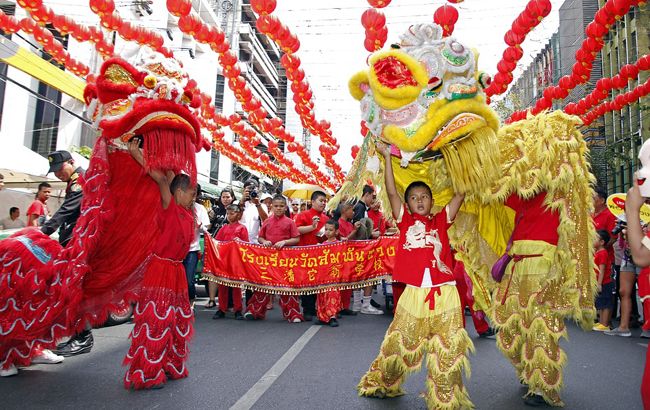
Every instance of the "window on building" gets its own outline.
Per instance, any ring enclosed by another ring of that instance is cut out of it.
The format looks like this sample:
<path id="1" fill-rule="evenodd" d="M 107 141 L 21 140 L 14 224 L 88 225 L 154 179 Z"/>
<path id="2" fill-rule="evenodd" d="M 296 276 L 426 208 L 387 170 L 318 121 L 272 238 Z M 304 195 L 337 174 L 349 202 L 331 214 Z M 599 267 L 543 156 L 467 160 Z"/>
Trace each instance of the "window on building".
<path id="1" fill-rule="evenodd" d="M 214 102 L 215 108 L 219 111 L 223 111 L 224 98 L 225 80 L 225 76 L 218 74 L 217 77 L 215 93 Z"/>
<path id="2" fill-rule="evenodd" d="M 633 63 L 637 61 L 638 57 L 637 42 L 637 30 L 635 30 L 630 33 L 630 45 L 629 49 L 630 61 L 631 62 Z"/>
<path id="3" fill-rule="evenodd" d="M 60 109 L 49 101 L 53 101 L 57 104 L 61 104 L 61 92 L 50 87 L 44 83 L 40 82 L 38 89 L 38 94 L 44 96 L 46 99 L 37 99 L 35 114 L 32 131 L 32 150 L 44 156 L 51 152 L 56 150 L 56 146 L 60 113 Z"/>
<path id="4" fill-rule="evenodd" d="M 217 150 L 213 149 L 211 151 L 210 173 L 209 177 L 210 181 L 210 183 L 217 184 L 218 184 L 219 166 L 220 153 Z"/>
<path id="5" fill-rule="evenodd" d="M 39 82 L 38 89 L 38 94 L 44 97 L 36 100 L 36 106 L 32 130 L 32 150 L 44 156 L 50 152 L 56 150 L 60 112 L 58 107 L 61 103 L 62 93 L 42 82 Z M 62 36 L 49 24 L 45 27 L 50 30 L 56 39 L 60 41 L 66 49 L 67 47 L 67 36 Z M 50 61 L 50 63 L 60 68 L 64 68 L 57 63 L 47 53 L 43 52 L 43 58 Z"/>

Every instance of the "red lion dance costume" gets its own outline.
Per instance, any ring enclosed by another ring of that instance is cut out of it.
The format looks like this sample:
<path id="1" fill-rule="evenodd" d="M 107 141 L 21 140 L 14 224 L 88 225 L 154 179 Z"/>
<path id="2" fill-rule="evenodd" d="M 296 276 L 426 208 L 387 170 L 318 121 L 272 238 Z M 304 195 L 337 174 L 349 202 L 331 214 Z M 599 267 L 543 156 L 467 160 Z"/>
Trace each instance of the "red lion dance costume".
<path id="1" fill-rule="evenodd" d="M 161 233 L 155 220 L 162 210 L 159 190 L 156 184 L 126 150 L 128 141 L 136 134 L 143 139 L 143 154 L 147 168 L 187 173 L 196 181 L 195 153 L 206 145 L 200 134 L 199 122 L 188 108 L 200 106 L 199 95 L 193 95 L 196 84 L 186 76 L 177 62 L 143 47 L 131 62 L 113 57 L 104 63 L 94 85 L 89 79 L 84 96 L 100 133 L 83 182 L 84 195 L 80 215 L 71 241 L 65 249 L 40 231 L 28 228 L 0 242 L 0 344 L 0 368 L 29 365 L 38 348 L 53 348 L 59 340 L 85 328 L 87 323 L 98 325 L 103 323 L 111 311 L 122 310 L 141 298 L 141 293 L 146 292 L 150 303 L 135 310 L 149 323 L 144 332 L 133 333 L 133 344 L 149 363 L 138 362 L 148 374 L 161 356 L 160 351 L 167 352 L 166 360 L 174 362 L 176 373 L 165 367 L 170 377 L 182 377 L 187 374 L 184 364 L 191 327 L 191 311 L 174 314 L 176 323 L 163 323 L 165 312 L 154 312 L 164 292 L 151 292 L 143 282 L 143 275 L 149 264 L 154 246 Z M 129 382 L 135 388 L 151 387 L 144 378 Z M 176 358 L 170 358 L 168 350 L 175 353 Z M 130 374 L 137 373 L 132 364 Z"/>

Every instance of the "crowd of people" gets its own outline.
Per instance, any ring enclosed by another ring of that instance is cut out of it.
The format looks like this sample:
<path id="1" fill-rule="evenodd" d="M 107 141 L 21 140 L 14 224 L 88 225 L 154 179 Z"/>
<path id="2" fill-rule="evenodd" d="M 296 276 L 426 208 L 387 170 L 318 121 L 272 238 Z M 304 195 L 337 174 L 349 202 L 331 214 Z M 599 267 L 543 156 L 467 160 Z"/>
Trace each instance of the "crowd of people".
<path id="1" fill-rule="evenodd" d="M 632 337 L 631 329 L 642 327 L 641 338 L 650 338 L 650 299 L 643 300 L 641 309 L 639 309 L 636 289 L 639 276 L 650 275 L 650 269 L 641 269 L 633 259 L 627 235 L 627 225 L 611 213 L 606 203 L 608 193 L 599 187 L 595 192 L 593 221 L 598 234 L 595 244 L 595 259 L 598 294 L 596 298 L 595 305 L 599 315 L 598 323 L 594 325 L 593 330 L 598 331 L 610 336 Z M 612 328 L 613 322 L 618 322 L 618 326 Z M 646 232 L 647 226 L 643 225 L 642 229 Z M 615 315 L 620 312 L 619 317 Z"/>
<path id="2" fill-rule="evenodd" d="M 343 201 L 334 212 L 326 212 L 327 195 L 320 191 L 314 191 L 306 202 L 260 191 L 259 181 L 251 179 L 244 182 L 242 197 L 238 199 L 232 187 L 224 188 L 215 203 L 209 206 L 209 224 L 203 224 L 204 231 L 219 241 L 239 240 L 280 249 L 289 246 L 300 246 L 345 240 L 360 240 L 395 234 L 396 230 L 383 216 L 373 187 L 365 186 L 360 201 Z M 379 304 L 372 299 L 373 285 L 358 291 L 346 290 L 321 293 L 317 295 L 291 296 L 282 295 L 278 299 L 285 319 L 293 323 L 309 321 L 316 317 L 320 323 L 336 327 L 340 316 L 352 316 L 358 313 L 373 315 L 384 313 Z M 225 318 L 229 309 L 233 310 L 235 319 L 261 320 L 265 318 L 266 311 L 273 308 L 276 295 L 246 291 L 246 307 L 242 303 L 242 290 L 209 282 L 207 309 L 217 308 L 213 319 Z M 188 283 L 190 299 L 195 295 L 195 284 L 190 279 Z M 194 277 L 196 265 L 188 266 L 188 278 Z M 197 190 L 198 203 L 201 197 Z"/>
<path id="3" fill-rule="evenodd" d="M 307 204 L 261 191 L 259 184 L 254 178 L 245 182 L 241 199 L 232 188 L 223 188 L 216 203 L 207 208 L 200 200 L 201 186 L 193 186 L 186 175 L 165 175 L 158 171 L 148 171 L 160 188 L 163 210 L 158 221 L 162 234 L 144 274 L 143 290 L 135 309 L 133 343 L 125 362 L 130 367 L 125 377 L 125 386 L 137 388 L 158 388 L 169 378 L 186 377 L 185 353 L 192 324 L 192 307 L 196 298 L 195 277 L 200 256 L 200 235 L 211 235 L 218 241 L 238 240 L 275 248 L 377 238 L 382 235 L 399 235 L 397 262 L 393 275 L 395 318 L 387 332 L 384 345 L 392 345 L 394 334 L 409 334 L 415 321 L 433 326 L 410 335 L 417 344 L 403 347 L 403 361 L 407 351 L 418 351 L 418 356 L 398 365 L 385 355 L 383 347 L 358 386 L 361 395 L 389 397 L 402 394 L 401 385 L 406 376 L 422 359 L 425 352 L 436 357 L 464 357 L 473 346 L 465 330 L 464 308 L 470 311 L 480 337 L 495 337 L 495 331 L 488 323 L 484 312 L 475 312 L 463 286 L 467 281 L 463 265 L 455 259 L 446 233 L 463 201 L 463 195 L 456 195 L 441 212 L 432 215 L 433 198 L 427 184 L 417 181 L 409 185 L 402 199 L 397 193 L 391 171 L 387 165 L 386 183 L 393 219 L 383 215 L 374 187 L 365 185 L 361 197 L 345 199 L 334 212 L 326 212 L 327 195 L 320 191 L 313 192 Z M 595 192 L 593 221 L 598 234 L 594 244 L 598 293 L 595 303 L 599 318 L 592 329 L 611 336 L 630 337 L 632 327 L 642 326 L 641 337 L 650 339 L 650 300 L 644 300 L 641 317 L 636 301 L 637 276 L 650 274 L 650 268 L 640 269 L 635 262 L 625 226 L 606 207 L 606 192 L 597 188 Z M 312 295 L 295 296 L 281 295 L 279 301 L 283 319 L 291 323 L 309 321 L 337 328 L 340 317 L 360 314 L 379 315 L 385 313 L 372 298 L 373 285 L 357 291 L 332 290 Z M 66 151 L 50 153 L 51 172 L 68 184 L 64 204 L 53 215 L 46 209 L 52 186 L 42 182 L 21 226 L 35 226 L 48 235 L 58 229 L 60 244 L 65 245 L 70 239 L 80 211 L 82 188 L 78 181 L 84 170 L 76 167 Z M 203 308 L 216 310 L 212 319 L 224 319 L 232 309 L 235 320 L 264 320 L 268 310 L 273 308 L 275 295 L 259 291 L 247 291 L 210 282 L 208 286 L 208 302 Z M 89 352 L 94 344 L 89 327 L 52 351 L 42 349 L 32 363 L 60 363 L 64 357 Z M 437 387 L 454 391 L 459 404 L 470 403 L 460 375 L 465 365 L 464 361 L 445 369 L 429 367 L 430 376 L 438 381 Z M 175 322 L 178 333 L 173 335 L 175 357 L 156 344 L 149 344 L 139 339 L 163 337 L 169 320 Z M 2 224 L 7 227 L 19 220 L 20 210 L 14 207 Z M 136 141 L 128 148 L 137 162 L 143 162 Z M 17 373 L 16 367 L 2 370 L 2 377 Z M 432 407 L 438 399 L 428 396 L 427 400 Z M 421 232 L 427 237 L 423 242 L 417 239 Z M 174 312 L 172 319 L 161 312 Z M 153 367 L 149 357 L 158 357 Z M 614 318 L 620 306 L 620 318 Z M 433 343 L 433 336 L 443 341 Z"/>

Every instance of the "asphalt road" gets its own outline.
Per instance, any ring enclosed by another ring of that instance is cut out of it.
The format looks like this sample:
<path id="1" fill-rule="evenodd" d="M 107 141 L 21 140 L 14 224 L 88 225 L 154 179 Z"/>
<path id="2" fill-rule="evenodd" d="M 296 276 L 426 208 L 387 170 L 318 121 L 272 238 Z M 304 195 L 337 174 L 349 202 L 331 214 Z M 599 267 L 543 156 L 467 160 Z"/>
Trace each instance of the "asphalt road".
<path id="1" fill-rule="evenodd" d="M 190 375 L 187 379 L 169 382 L 160 391 L 126 391 L 121 383 L 125 369 L 120 365 L 129 345 L 128 335 L 133 325 L 129 324 L 93 330 L 95 345 L 91 353 L 69 358 L 59 365 L 35 365 L 20 371 L 19 376 L 0 379 L 0 409 L 62 409 L 87 407 L 101 409 L 188 409 L 195 408 L 228 409 L 239 401 L 241 408 L 268 409 L 425 409 L 424 401 L 418 396 L 424 389 L 425 373 L 414 374 L 405 384 L 406 396 L 382 400 L 357 397 L 355 386 L 375 356 L 391 317 L 362 315 L 342 318 L 338 328 L 320 327 L 310 323 L 290 324 L 281 320 L 277 305 L 264 322 L 236 321 L 230 317 L 217 321 L 210 319 L 214 311 L 197 307 L 194 338 L 189 363 Z M 581 330 L 570 324 L 570 339 L 562 344 L 568 356 L 563 397 L 567 409 L 642 409 L 639 387 L 648 340 L 638 338 L 639 330 L 635 331 L 632 338 L 618 338 Z M 470 357 L 472 376 L 467 383 L 471 398 L 477 409 L 526 409 L 520 397 L 526 392 L 519 384 L 511 367 L 496 349 L 494 340 L 478 339 L 469 321 L 468 330 L 475 343 L 476 353 Z"/>

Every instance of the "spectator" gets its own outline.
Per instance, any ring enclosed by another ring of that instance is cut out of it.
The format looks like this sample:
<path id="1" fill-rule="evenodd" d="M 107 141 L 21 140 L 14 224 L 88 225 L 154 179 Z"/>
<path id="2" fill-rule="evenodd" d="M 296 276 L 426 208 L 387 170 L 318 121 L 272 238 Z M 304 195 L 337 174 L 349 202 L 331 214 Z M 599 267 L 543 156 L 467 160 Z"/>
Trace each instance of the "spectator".
<path id="1" fill-rule="evenodd" d="M 334 290 L 329 290 L 317 294 L 317 315 L 319 324 L 326 324 L 332 327 L 338 327 L 337 314 L 340 310 L 343 313 L 341 302 L 341 297 L 342 291 Z M 324 229 L 324 233 L 325 239 L 324 243 L 334 243 L 339 241 L 339 236 L 338 221 L 331 219 L 326 222 Z M 349 295 L 348 297 L 348 308 L 349 306 Z"/>
<path id="2" fill-rule="evenodd" d="M 227 224 L 218 231 L 215 239 L 222 241 L 230 241 L 235 239 L 239 239 L 245 242 L 249 241 L 248 233 L 245 226 L 239 223 L 242 214 L 241 209 L 236 205 L 232 204 L 226 207 L 226 212 Z M 232 301 L 234 310 L 235 320 L 243 320 L 242 309 L 242 289 L 221 285 L 219 287 L 219 307 L 212 319 L 220 319 L 224 318 L 228 309 L 229 299 L 229 295 L 232 295 Z M 211 292 L 210 300 L 214 306 L 214 296 Z M 214 282 L 210 282 L 210 285 L 217 285 Z M 212 292 L 212 286 L 209 291 Z"/>
<path id="3" fill-rule="evenodd" d="M 368 217 L 368 211 L 373 202 L 376 200 L 376 195 L 375 191 L 373 187 L 369 185 L 364 185 L 361 198 L 357 203 L 354 208 L 353 222 L 356 222 Z"/>
<path id="4" fill-rule="evenodd" d="M 610 331 L 609 323 L 610 323 L 614 284 L 611 278 L 610 272 L 607 268 L 608 256 L 605 246 L 610 241 L 610 236 L 608 232 L 604 230 L 597 230 L 598 236 L 594 244 L 595 252 L 594 259 L 597 281 L 598 294 L 596 298 L 595 306 L 599 314 L 599 323 L 593 326 L 593 331 Z"/>
<path id="5" fill-rule="evenodd" d="M 305 203 L 301 203 L 300 206 L 300 212 L 303 212 L 307 210 L 307 204 Z"/>
<path id="6" fill-rule="evenodd" d="M 223 227 L 229 224 L 227 217 L 227 208 L 236 201 L 236 198 L 233 190 L 230 186 L 222 190 L 216 205 L 212 208 L 211 231 L 212 235 L 217 239 L 218 232 Z M 211 280 L 208 284 L 208 294 L 209 300 L 205 307 L 205 308 L 210 309 L 216 307 L 216 298 L 219 285 Z M 238 223 L 241 218 L 241 212 L 237 220 L 237 221 Z M 248 232 L 246 232 L 246 241 L 248 241 Z"/>
<path id="7" fill-rule="evenodd" d="M 252 243 L 257 243 L 258 233 L 262 223 L 268 218 L 268 210 L 265 205 L 260 202 L 259 193 L 258 189 L 259 185 L 257 181 L 253 179 L 249 179 L 244 184 L 244 191 L 241 206 L 243 211 L 241 223 L 246 226 L 249 236 L 249 241 Z"/>
<path id="8" fill-rule="evenodd" d="M 262 195 L 261 193 L 260 200 L 263 205 L 264 203 L 264 205 L 268 211 L 269 215 L 271 213 L 272 195 L 271 195 L 267 193 L 263 193 Z"/>
<path id="9" fill-rule="evenodd" d="M 20 210 L 16 207 L 11 207 L 9 213 L 9 217 L 1 220 L 0 223 L 0 229 L 17 229 L 26 227 L 25 222 L 19 219 L 20 215 Z"/>
<path id="10" fill-rule="evenodd" d="M 200 196 L 201 188 L 199 184 L 196 184 L 195 195 L 193 205 L 193 211 L 196 224 L 194 237 L 188 252 L 183 261 L 188 285 L 188 293 L 190 304 L 191 306 L 196 296 L 195 277 L 198 263 L 200 248 L 200 238 L 204 231 L 207 231 L 210 227 L 210 220 L 206 209 L 201 203 L 197 202 L 197 198 Z"/>
<path id="11" fill-rule="evenodd" d="M 375 286 L 368 286 L 363 289 L 363 293 L 361 306 L 359 306 L 360 290 L 358 290 L 353 293 L 355 301 L 352 309 L 356 311 L 359 310 L 366 314 L 374 314 L 376 315 L 383 314 L 383 311 L 379 309 L 380 305 L 372 299 L 372 292 Z M 357 203 L 354 208 L 353 222 L 355 223 L 360 221 L 365 218 L 368 218 L 368 212 L 371 206 L 377 199 L 375 191 L 373 187 L 369 185 L 364 185 L 361 198 Z M 378 232 L 375 236 L 378 237 Z"/>
<path id="12" fill-rule="evenodd" d="M 295 220 L 295 218 L 298 214 L 300 211 L 300 200 L 298 199 L 293 199 L 291 203 L 291 208 L 290 217 Z"/>
<path id="13" fill-rule="evenodd" d="M 594 211 L 592 217 L 596 230 L 606 230 L 610 235 L 610 239 L 604 248 L 607 250 L 608 254 L 607 268 L 611 270 L 615 260 L 613 245 L 618 236 L 611 233 L 617 225 L 617 219 L 607 207 L 606 203 L 607 195 L 606 191 L 601 188 L 597 188 L 593 197 Z"/>
<path id="14" fill-rule="evenodd" d="M 314 245 L 321 243 L 323 239 L 323 229 L 327 220 L 329 219 L 325 213 L 323 213 L 326 203 L 326 194 L 321 191 L 314 191 L 311 196 L 311 208 L 297 215 L 295 219 L 296 224 L 300 233 L 299 246 Z M 304 320 L 311 321 L 316 314 L 316 295 L 301 295 Z"/>
<path id="15" fill-rule="evenodd" d="M 50 166 L 48 173 L 53 172 L 58 179 L 67 183 L 65 200 L 55 214 L 41 226 L 41 231 L 49 236 L 58 229 L 59 233 L 59 242 L 65 247 L 71 239 L 75 227 L 80 214 L 83 193 L 79 178 L 86 172 L 80 167 L 75 167 L 71 154 L 67 151 L 62 150 L 53 152 L 48 155 Z M 66 357 L 89 352 L 95 343 L 89 326 L 87 329 L 76 335 L 66 342 L 58 345 L 55 351 L 57 355 Z"/>
<path id="16" fill-rule="evenodd" d="M 51 194 L 51 186 L 48 182 L 43 182 L 38 185 L 38 190 L 35 199 L 28 208 L 27 213 L 27 226 L 42 226 L 50 215 L 47 206 L 47 201 Z"/>
<path id="17" fill-rule="evenodd" d="M 236 201 L 235 193 L 231 187 L 226 187 L 221 192 L 216 204 L 212 209 L 210 213 L 211 219 L 211 226 L 210 233 L 215 237 L 220 228 L 228 224 L 227 217 L 227 207 Z"/>
<path id="18" fill-rule="evenodd" d="M 650 241 L 647 235 L 643 235 L 640 224 L 630 223 L 627 229 L 627 233 L 631 254 L 637 264 L 645 270 L 650 266 Z M 626 221 L 640 221 L 640 209 L 644 200 L 640 193 L 636 175 L 632 178 L 633 186 L 628 192 L 625 205 Z M 646 353 L 646 359 L 644 372 L 641 384 L 641 394 L 643 403 L 645 409 L 650 409 L 650 345 Z"/>
<path id="19" fill-rule="evenodd" d="M 258 241 L 262 245 L 278 249 L 282 249 L 283 247 L 297 245 L 299 241 L 300 235 L 295 222 L 285 215 L 287 205 L 284 196 L 278 195 L 272 198 L 272 214 L 264 223 L 259 232 Z M 248 309 L 244 316 L 246 319 L 253 320 L 264 319 L 268 307 L 270 294 L 258 291 L 253 293 L 251 300 L 247 303 Z M 290 295 L 280 295 L 280 304 L 284 319 L 291 323 L 301 323 L 304 319 L 300 312 L 298 297 Z"/>

